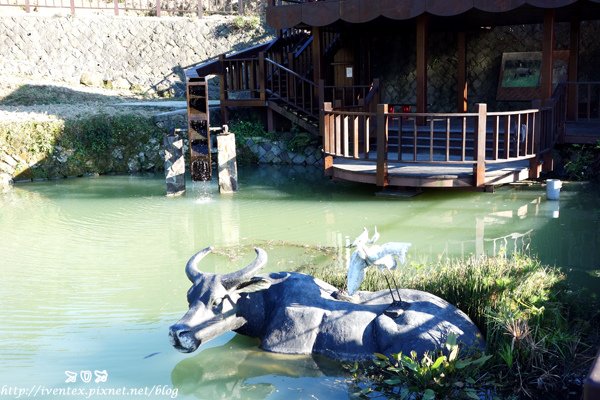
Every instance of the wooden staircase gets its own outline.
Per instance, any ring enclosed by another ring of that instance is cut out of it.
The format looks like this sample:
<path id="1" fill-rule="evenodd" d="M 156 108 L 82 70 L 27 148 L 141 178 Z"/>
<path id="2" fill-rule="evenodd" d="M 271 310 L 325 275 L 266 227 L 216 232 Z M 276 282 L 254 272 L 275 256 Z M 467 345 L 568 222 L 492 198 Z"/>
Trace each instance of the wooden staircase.
<path id="1" fill-rule="evenodd" d="M 308 31 L 299 29 L 289 29 L 283 31 L 279 37 L 268 43 L 256 46 L 231 54 L 223 54 L 194 68 L 199 80 L 203 81 L 208 75 L 219 75 L 221 80 L 221 89 L 220 100 L 225 122 L 228 118 L 227 111 L 228 107 L 266 107 L 307 131 L 315 135 L 319 134 L 318 120 L 320 108 L 324 100 L 324 89 L 312 80 L 313 71 L 312 46 L 313 38 Z M 339 33 L 326 33 L 323 38 L 325 57 L 332 56 L 339 47 Z"/>

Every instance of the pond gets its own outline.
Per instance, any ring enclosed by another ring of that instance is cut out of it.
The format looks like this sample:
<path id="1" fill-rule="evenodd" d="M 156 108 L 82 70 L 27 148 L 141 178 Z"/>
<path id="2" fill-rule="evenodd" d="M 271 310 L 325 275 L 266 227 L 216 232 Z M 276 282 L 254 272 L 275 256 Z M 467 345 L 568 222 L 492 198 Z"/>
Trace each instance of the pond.
<path id="1" fill-rule="evenodd" d="M 340 367 L 324 358 L 270 354 L 258 350 L 257 341 L 228 333 L 204 345 L 194 354 L 180 354 L 169 345 L 167 329 L 187 311 L 185 294 L 189 286 L 183 268 L 190 254 L 211 244 L 218 250 L 201 262 L 201 269 L 210 272 L 230 272 L 252 260 L 251 245 L 262 245 L 269 253 L 268 271 L 297 270 L 308 264 L 327 264 L 331 259 L 314 250 L 322 245 L 344 254 L 344 244 L 366 228 L 378 227 L 382 241 L 411 241 L 409 259 L 424 263 L 443 257 L 521 250 L 538 255 L 544 263 L 560 265 L 576 284 L 597 296 L 600 292 L 600 191 L 591 185 L 567 184 L 559 202 L 547 201 L 541 186 L 503 187 L 494 194 L 432 190 L 407 200 L 373 197 L 373 187 L 330 182 L 317 169 L 264 167 L 254 170 L 240 169 L 240 193 L 219 196 L 216 182 L 188 184 L 188 193 L 180 198 L 165 198 L 163 176 L 104 176 L 19 185 L 0 197 L 0 244 L 2 283 L 0 290 L 0 385 L 2 395 L 35 392 L 39 398 L 54 398 L 58 395 L 81 397 L 130 398 L 134 395 L 156 398 L 270 398 L 348 399 L 350 388 Z"/>

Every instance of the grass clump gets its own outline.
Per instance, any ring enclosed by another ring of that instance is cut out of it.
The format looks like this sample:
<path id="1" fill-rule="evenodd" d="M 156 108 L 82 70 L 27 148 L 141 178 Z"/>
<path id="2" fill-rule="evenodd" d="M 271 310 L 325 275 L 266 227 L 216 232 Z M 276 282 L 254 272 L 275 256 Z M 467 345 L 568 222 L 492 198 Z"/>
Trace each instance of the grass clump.
<path id="1" fill-rule="evenodd" d="M 524 398 L 566 399 L 581 392 L 581 380 L 587 372 L 599 344 L 598 333 L 600 318 L 597 304 L 569 289 L 565 276 L 559 269 L 543 265 L 537 259 L 516 253 L 514 256 L 474 257 L 463 260 L 441 260 L 435 265 L 410 264 L 393 274 L 400 287 L 423 290 L 445 299 L 467 313 L 480 329 L 486 338 L 489 359 L 467 376 L 445 372 L 440 376 L 441 367 L 455 371 L 447 359 L 441 360 L 442 354 L 426 354 L 421 361 L 410 355 L 398 355 L 395 360 L 380 360 L 352 371 L 357 381 L 370 382 L 359 390 L 360 396 L 367 397 L 390 392 L 390 385 L 396 390 L 392 397 L 411 399 L 490 398 Z M 345 287 L 346 271 L 342 268 L 327 268 L 308 272 L 338 287 Z M 379 271 L 371 268 L 367 273 L 361 289 L 374 291 L 388 289 Z M 474 363 L 478 356 L 470 355 L 456 358 L 462 363 Z M 448 391 L 448 385 L 455 390 L 459 386 L 470 391 Z M 432 376 L 431 368 L 438 370 Z M 424 371 L 430 374 L 423 378 Z M 392 379 L 390 373 L 397 374 Z"/>

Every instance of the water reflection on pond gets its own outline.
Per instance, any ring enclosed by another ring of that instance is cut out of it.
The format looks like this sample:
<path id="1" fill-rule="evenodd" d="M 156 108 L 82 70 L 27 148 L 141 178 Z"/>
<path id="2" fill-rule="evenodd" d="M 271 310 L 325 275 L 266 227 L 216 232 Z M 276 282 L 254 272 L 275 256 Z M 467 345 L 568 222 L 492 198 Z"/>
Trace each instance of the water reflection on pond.
<path id="1" fill-rule="evenodd" d="M 0 291 L 0 385 L 90 388 L 88 382 L 65 383 L 65 371 L 107 370 L 108 380 L 101 388 L 170 386 L 178 389 L 178 398 L 347 398 L 349 393 L 341 370 L 319 358 L 272 355 L 259 351 L 255 341 L 228 334 L 208 343 L 191 355 L 179 354 L 169 346 L 167 328 L 187 310 L 185 295 L 189 285 L 182 270 L 188 257 L 201 247 L 213 244 L 218 252 L 204 259 L 201 268 L 208 272 L 228 272 L 248 263 L 254 255 L 247 249 L 258 243 L 269 251 L 268 271 L 295 270 L 309 264 L 328 266 L 332 254 L 314 250 L 322 245 L 343 256 L 346 239 L 355 237 L 365 227 L 378 226 L 382 241 L 411 241 L 410 260 L 426 263 L 441 257 L 523 250 L 536 254 L 545 262 L 563 267 L 573 281 L 597 296 L 600 291 L 600 204 L 597 187 L 567 184 L 559 202 L 548 202 L 542 188 L 502 188 L 496 193 L 430 191 L 408 200 L 374 198 L 372 187 L 334 183 L 322 178 L 318 170 L 262 168 L 257 171 L 240 170 L 240 193 L 220 197 L 216 183 L 188 183 L 188 195 L 176 199 L 165 198 L 162 177 L 103 177 L 20 185 L 0 198 L 0 260 L 3 279 Z"/>

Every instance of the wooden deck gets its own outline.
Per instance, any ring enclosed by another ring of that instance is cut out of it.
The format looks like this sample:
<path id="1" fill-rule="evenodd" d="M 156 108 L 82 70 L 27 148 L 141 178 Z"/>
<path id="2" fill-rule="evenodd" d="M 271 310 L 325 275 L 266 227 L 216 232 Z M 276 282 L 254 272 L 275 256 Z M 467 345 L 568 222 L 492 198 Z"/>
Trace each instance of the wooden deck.
<path id="1" fill-rule="evenodd" d="M 393 161 L 388 163 L 388 182 L 389 186 L 413 187 L 473 188 L 474 184 L 473 163 L 448 164 L 426 163 L 406 163 Z M 367 160 L 338 159 L 333 166 L 333 179 L 372 184 L 377 184 L 377 166 L 375 162 Z M 500 185 L 520 181 L 528 178 L 530 173 L 528 161 L 513 161 L 486 165 L 483 187 Z"/>

